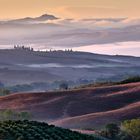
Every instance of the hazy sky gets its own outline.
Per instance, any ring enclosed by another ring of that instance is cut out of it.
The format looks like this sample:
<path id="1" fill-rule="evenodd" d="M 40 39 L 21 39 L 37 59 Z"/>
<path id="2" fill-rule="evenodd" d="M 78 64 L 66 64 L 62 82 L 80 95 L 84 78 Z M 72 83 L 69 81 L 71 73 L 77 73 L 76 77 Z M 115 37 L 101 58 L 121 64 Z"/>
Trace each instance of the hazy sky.
<path id="1" fill-rule="evenodd" d="M 15 18 L 30 16 L 38 16 L 45 13 L 51 13 L 56 15 L 57 16 L 67 18 L 100 18 L 105 17 L 103 18 L 110 17 L 120 17 L 139 18 L 140 16 L 140 0 L 0 0 L 0 19 L 4 19 Z"/>

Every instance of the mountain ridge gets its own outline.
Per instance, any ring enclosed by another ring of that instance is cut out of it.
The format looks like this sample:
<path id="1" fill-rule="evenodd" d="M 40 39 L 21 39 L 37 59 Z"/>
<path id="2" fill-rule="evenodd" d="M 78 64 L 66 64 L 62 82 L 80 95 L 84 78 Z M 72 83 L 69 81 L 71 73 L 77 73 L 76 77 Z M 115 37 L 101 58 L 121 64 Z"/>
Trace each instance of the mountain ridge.
<path id="1" fill-rule="evenodd" d="M 2 23 L 31 23 L 29 22 L 33 23 L 31 22 L 37 22 L 51 20 L 55 20 L 60 19 L 54 16 L 55 15 L 47 14 L 43 14 L 43 15 L 36 17 L 28 17 L 17 19 L 4 21 L 0 21 Z"/>

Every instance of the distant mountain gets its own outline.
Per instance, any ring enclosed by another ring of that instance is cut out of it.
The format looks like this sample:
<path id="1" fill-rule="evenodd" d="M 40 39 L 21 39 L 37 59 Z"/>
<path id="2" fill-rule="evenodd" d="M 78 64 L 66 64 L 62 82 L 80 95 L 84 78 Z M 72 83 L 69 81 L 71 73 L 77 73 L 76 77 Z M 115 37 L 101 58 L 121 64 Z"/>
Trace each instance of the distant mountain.
<path id="1" fill-rule="evenodd" d="M 33 19 L 36 20 L 41 21 L 50 20 L 54 20 L 58 19 L 58 18 L 52 15 L 46 14 L 43 15 L 35 18 Z"/>
<path id="2" fill-rule="evenodd" d="M 33 23 L 31 22 L 37 22 L 50 20 L 54 20 L 59 19 L 53 15 L 45 14 L 43 15 L 42 15 L 38 17 L 33 18 L 31 17 L 27 17 L 19 19 L 11 20 L 5 21 L 8 23 L 31 23 L 29 22 Z"/>

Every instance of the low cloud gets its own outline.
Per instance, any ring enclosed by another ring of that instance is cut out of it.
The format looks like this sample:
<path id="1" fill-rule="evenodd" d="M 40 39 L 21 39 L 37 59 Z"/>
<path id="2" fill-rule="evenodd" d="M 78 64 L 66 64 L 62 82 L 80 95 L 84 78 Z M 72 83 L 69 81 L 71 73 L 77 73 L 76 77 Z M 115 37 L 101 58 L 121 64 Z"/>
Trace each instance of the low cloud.
<path id="1" fill-rule="evenodd" d="M 140 41 L 140 19 L 117 18 L 102 18 L 96 19 L 98 18 L 92 19 L 70 19 L 72 18 L 66 19 L 58 18 L 52 15 L 48 15 L 46 14 L 44 15 L 39 17 L 33 18 L 28 18 L 13 20 L 5 21 L 1 21 L 0 24 L 0 29 L 1 33 L 0 36 L 0 44 L 3 45 L 23 44 L 28 45 L 32 44 L 32 45 L 42 49 L 49 48 L 57 48 L 62 47 L 67 48 L 85 46 L 85 45 L 104 44 L 121 42 L 134 41 Z"/>

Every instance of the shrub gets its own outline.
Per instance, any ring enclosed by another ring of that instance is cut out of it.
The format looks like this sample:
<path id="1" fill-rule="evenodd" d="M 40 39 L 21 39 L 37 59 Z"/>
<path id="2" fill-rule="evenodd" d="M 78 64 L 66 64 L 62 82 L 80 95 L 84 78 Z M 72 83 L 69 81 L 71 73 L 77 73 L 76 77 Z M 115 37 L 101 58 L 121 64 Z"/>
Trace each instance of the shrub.
<path id="1" fill-rule="evenodd" d="M 135 82 L 140 82 L 140 76 L 132 76 L 134 77 L 130 77 L 126 79 L 121 81 L 122 82 L 118 82 L 118 84 L 125 84 Z"/>
<path id="2" fill-rule="evenodd" d="M 68 88 L 68 84 L 66 83 L 61 83 L 59 86 L 60 90 L 67 90 Z"/>
<path id="3" fill-rule="evenodd" d="M 140 137 L 140 119 L 135 119 L 131 120 L 127 120 L 122 123 L 122 128 L 127 134 L 131 136 L 135 139 L 139 139 Z"/>
<path id="4" fill-rule="evenodd" d="M 119 133 L 120 133 L 120 129 L 117 124 L 111 123 L 109 125 L 108 123 L 105 127 L 105 130 L 101 131 L 101 133 L 100 133 L 103 137 L 112 138 L 116 138 Z"/>
<path id="5" fill-rule="evenodd" d="M 7 89 L 1 88 L 0 91 L 0 96 L 5 96 L 10 94 L 10 91 Z"/>
<path id="6" fill-rule="evenodd" d="M 32 117 L 30 113 L 28 112 L 23 111 L 25 112 L 18 112 L 13 110 L 7 109 L 5 110 L 0 111 L 0 120 L 28 120 Z"/>

